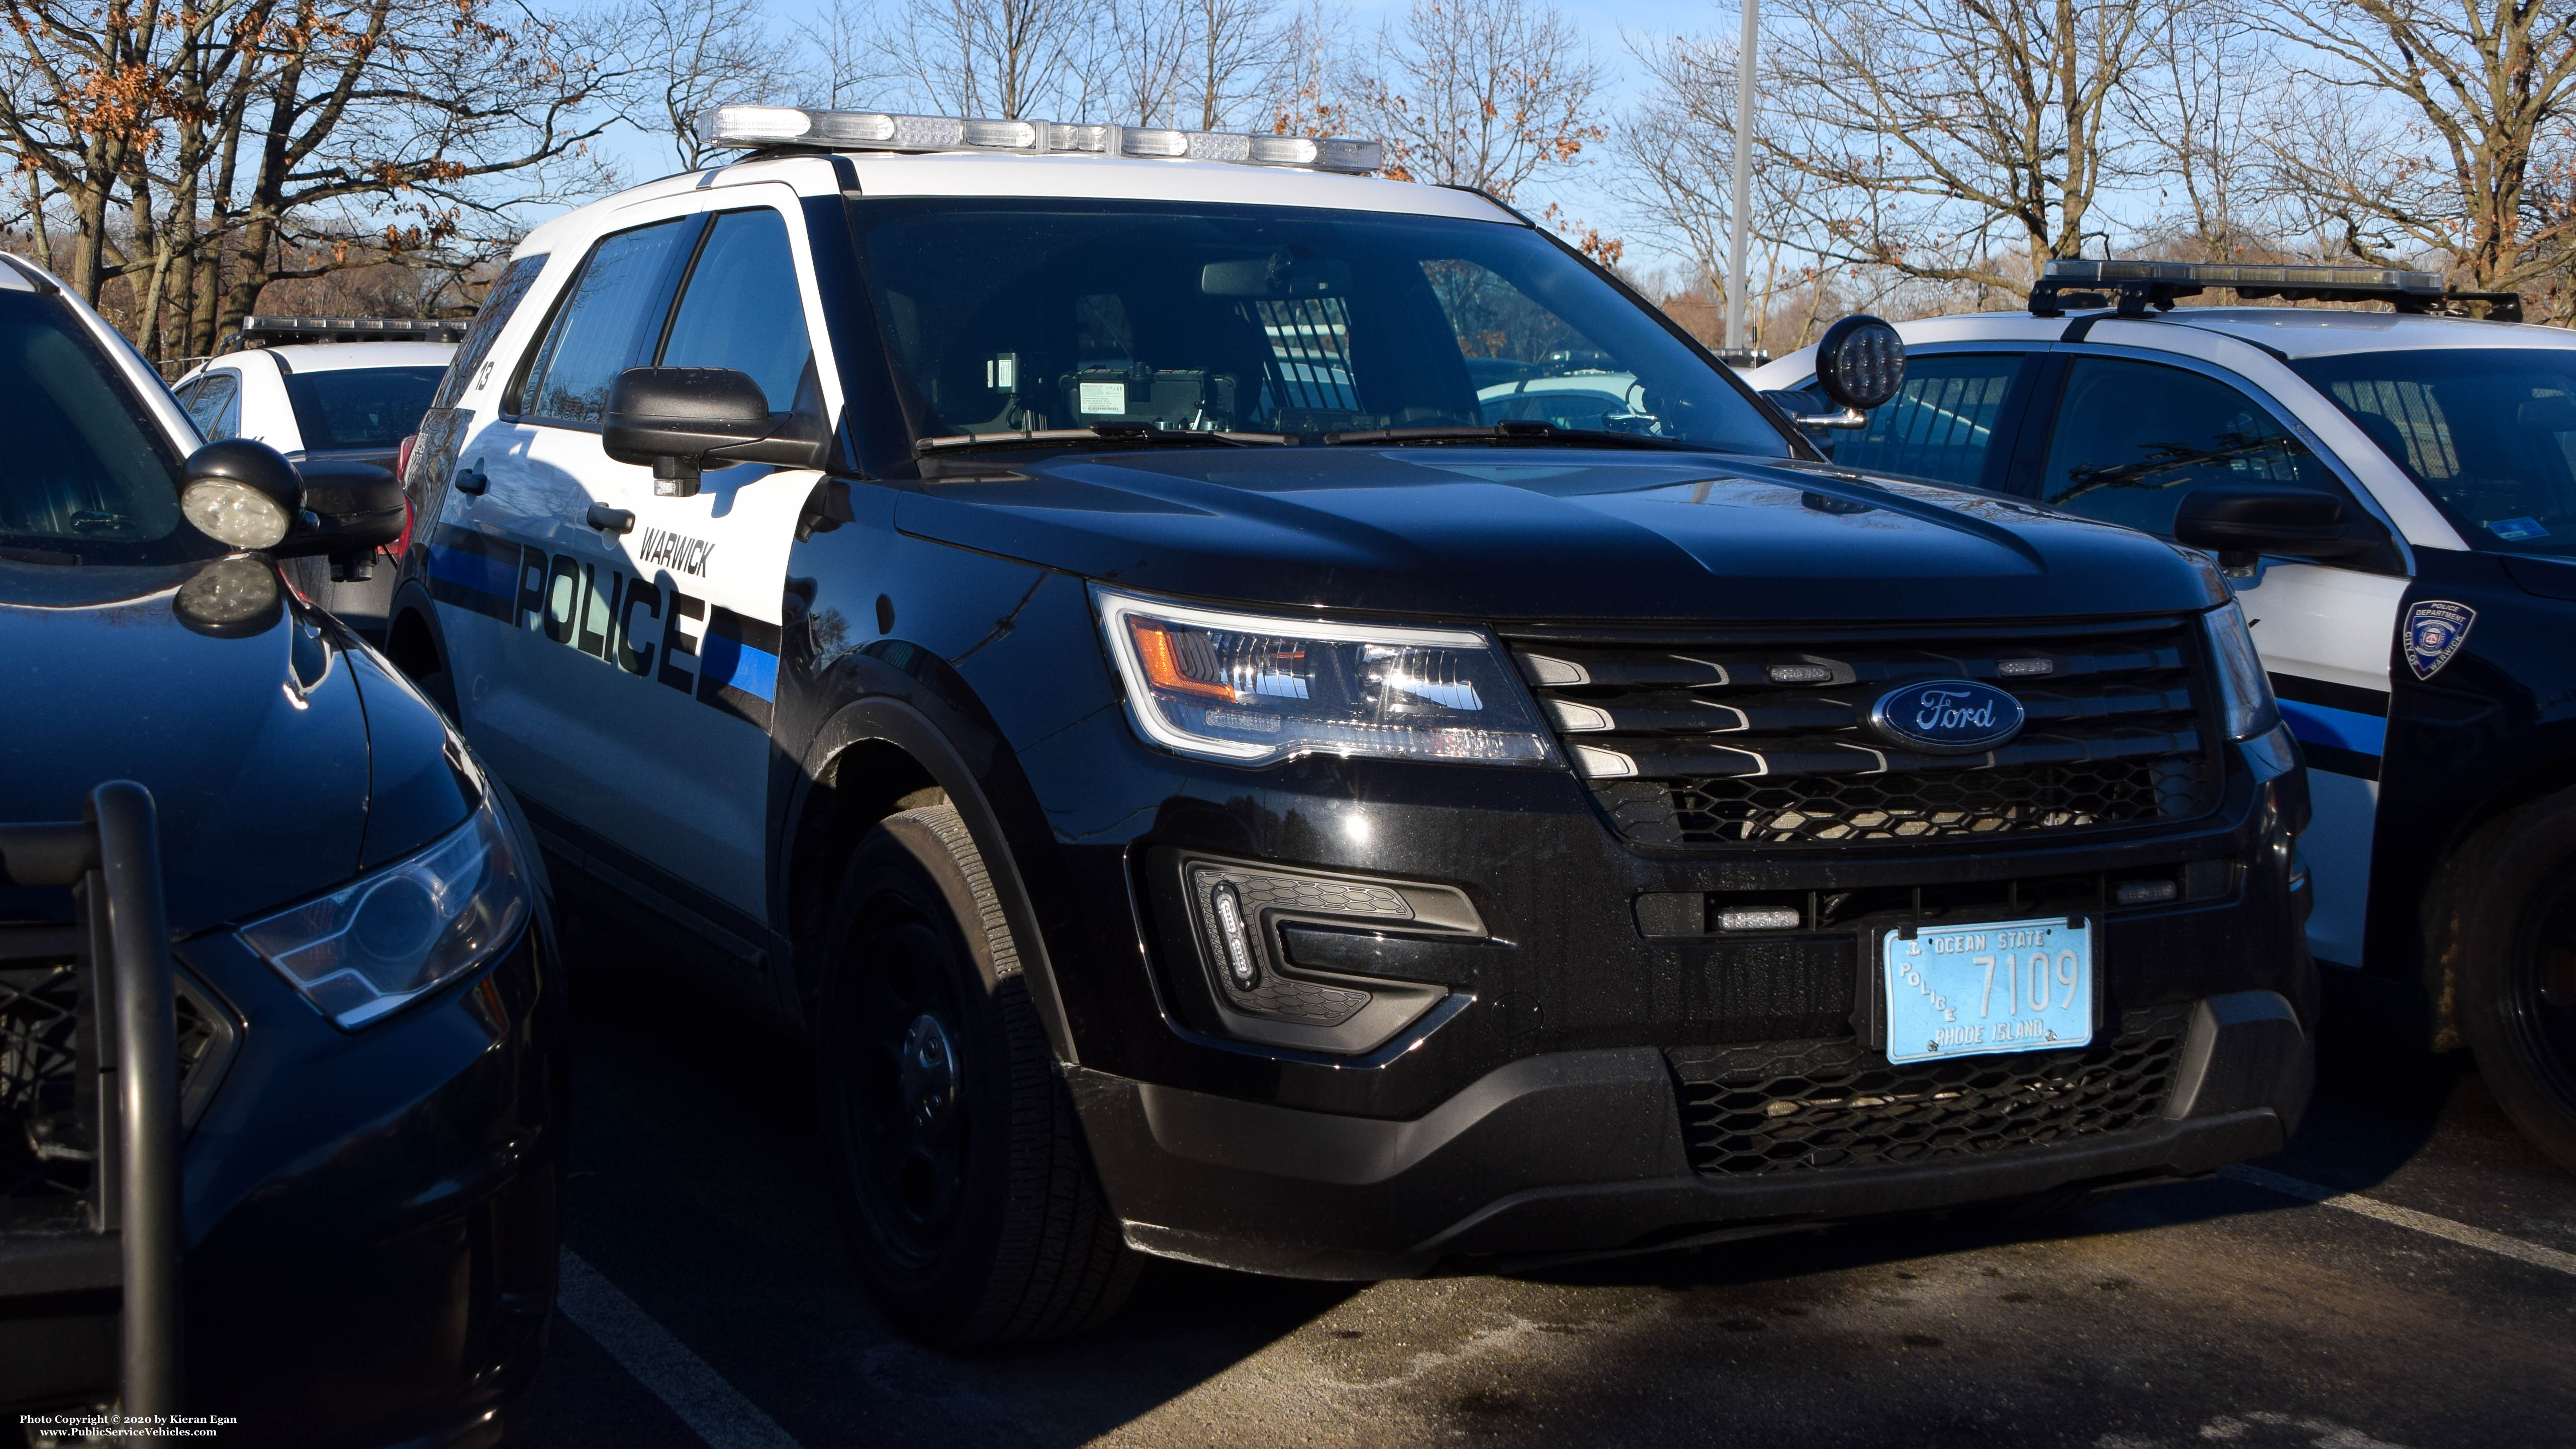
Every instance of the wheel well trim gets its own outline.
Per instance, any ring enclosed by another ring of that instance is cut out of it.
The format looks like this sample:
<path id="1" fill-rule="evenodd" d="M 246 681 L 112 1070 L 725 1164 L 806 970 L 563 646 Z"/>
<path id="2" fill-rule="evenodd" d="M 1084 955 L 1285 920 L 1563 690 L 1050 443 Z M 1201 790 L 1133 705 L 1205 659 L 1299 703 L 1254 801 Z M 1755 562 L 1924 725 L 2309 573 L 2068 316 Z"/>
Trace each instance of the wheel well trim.
<path id="1" fill-rule="evenodd" d="M 1003 908 L 1036 1009 L 1058 1062 L 1078 1066 L 1079 1059 L 1055 982 L 1052 960 L 1009 833 L 967 758 L 924 712 L 898 699 L 873 695 L 846 704 L 827 719 L 806 747 L 779 837 L 782 851 L 795 852 L 818 780 L 848 751 L 871 742 L 887 744 L 911 759 L 944 792 L 969 830 Z M 794 939 L 793 903 L 802 889 L 819 888 L 802 876 L 804 863 L 791 852 L 779 877 L 783 897 L 777 915 L 799 953 L 817 944 Z M 796 970 L 800 1014 L 805 1010 L 802 989 L 805 972 Z"/>

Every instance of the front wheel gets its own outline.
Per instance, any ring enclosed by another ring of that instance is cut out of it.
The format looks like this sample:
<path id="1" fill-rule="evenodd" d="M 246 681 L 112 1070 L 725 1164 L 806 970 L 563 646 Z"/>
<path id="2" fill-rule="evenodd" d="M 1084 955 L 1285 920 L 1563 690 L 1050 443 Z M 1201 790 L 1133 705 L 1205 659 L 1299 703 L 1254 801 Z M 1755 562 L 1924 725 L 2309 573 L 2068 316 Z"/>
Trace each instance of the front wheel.
<path id="1" fill-rule="evenodd" d="M 980 853 L 956 810 L 945 804 L 901 812 L 880 823 L 853 852 L 831 914 L 815 1026 L 824 1135 L 846 1231 L 861 1272 L 880 1308 L 906 1333 L 941 1346 L 992 1344 L 1081 1332 L 1108 1319 L 1131 1290 L 1139 1266 L 1097 1184 L 1076 1120 L 1020 969 L 1018 952 Z"/>
<path id="2" fill-rule="evenodd" d="M 2576 1172 L 2576 790 L 2527 805 L 2491 824 L 2466 847 L 2450 869 L 2446 905 L 2438 920 L 2452 943 L 2447 957 L 2460 1029 L 2499 1104 L 2533 1142 L 2562 1165 Z"/>

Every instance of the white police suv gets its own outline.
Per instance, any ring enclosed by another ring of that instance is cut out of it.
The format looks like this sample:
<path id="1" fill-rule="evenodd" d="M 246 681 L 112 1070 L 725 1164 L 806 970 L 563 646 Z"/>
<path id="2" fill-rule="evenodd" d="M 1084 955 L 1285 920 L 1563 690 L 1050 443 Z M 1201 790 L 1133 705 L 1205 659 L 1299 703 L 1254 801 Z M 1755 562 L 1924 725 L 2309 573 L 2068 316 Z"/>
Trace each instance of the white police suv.
<path id="1" fill-rule="evenodd" d="M 414 434 L 467 324 L 459 320 L 253 315 L 217 354 L 182 376 L 172 390 L 208 441 L 244 438 L 267 444 L 297 462 L 311 459 L 372 464 L 400 474 L 404 441 Z M 372 641 L 381 643 L 393 579 L 368 561 L 335 563 L 319 558 L 295 559 L 285 567 L 296 588 Z"/>
<path id="2" fill-rule="evenodd" d="M 2468 1046 L 2511 1115 L 2555 1158 L 2576 1167 L 2576 648 L 2576 332 L 2522 324 L 2514 295 L 2446 293 L 2432 273 L 2364 268 L 2062 261 L 2049 264 L 2026 312 L 1954 316 L 1900 324 L 1910 368 L 1901 396 L 1827 446 L 1840 464 L 1990 490 L 2169 537 L 2219 554 L 2310 769 L 2318 827 L 2301 841 L 2315 887 L 2309 939 L 2333 989 L 2413 1023 L 2440 1050 Z M 1780 358 L 1751 379 L 1798 412 L 1811 412 L 1812 350 Z M 2173 308 L 2174 299 L 2218 288 L 2286 302 L 2387 302 L 2393 312 L 2297 306 Z"/>

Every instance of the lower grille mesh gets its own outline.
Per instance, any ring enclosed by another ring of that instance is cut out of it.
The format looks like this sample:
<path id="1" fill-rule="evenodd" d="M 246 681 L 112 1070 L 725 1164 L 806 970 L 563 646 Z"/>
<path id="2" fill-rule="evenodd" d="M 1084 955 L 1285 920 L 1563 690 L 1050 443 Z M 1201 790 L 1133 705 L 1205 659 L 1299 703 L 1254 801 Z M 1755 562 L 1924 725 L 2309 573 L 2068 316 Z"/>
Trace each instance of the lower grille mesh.
<path id="1" fill-rule="evenodd" d="M 2172 1089 L 2189 1007 L 2179 1005 L 2129 1013 L 2117 1039 L 2065 1052 L 1995 1055 L 1892 1067 L 1881 1054 L 1849 1039 L 1680 1049 L 1667 1053 L 1677 1074 L 1685 1139 L 1695 1168 L 1703 1174 L 1733 1176 L 1902 1164 L 1996 1152 L 2133 1129 L 2155 1121 Z"/>
<path id="2" fill-rule="evenodd" d="M 1643 844 L 1702 845 L 1831 843 L 1929 838 L 2118 825 L 2201 814 L 2210 771 L 2201 758 L 2166 758 L 2016 769 L 1981 769 L 1938 774 L 1877 774 L 1596 782 L 1592 790 L 1626 836 Z"/>
<path id="3" fill-rule="evenodd" d="M 84 1231 L 99 1133 L 80 1089 L 80 1040 L 85 1005 L 77 966 L 62 960 L 0 967 L 0 1233 Z M 183 980 L 174 994 L 178 1079 L 182 1098 L 183 1128 L 198 1100 L 189 1091 L 201 1069 L 222 1064 L 234 1029 Z"/>

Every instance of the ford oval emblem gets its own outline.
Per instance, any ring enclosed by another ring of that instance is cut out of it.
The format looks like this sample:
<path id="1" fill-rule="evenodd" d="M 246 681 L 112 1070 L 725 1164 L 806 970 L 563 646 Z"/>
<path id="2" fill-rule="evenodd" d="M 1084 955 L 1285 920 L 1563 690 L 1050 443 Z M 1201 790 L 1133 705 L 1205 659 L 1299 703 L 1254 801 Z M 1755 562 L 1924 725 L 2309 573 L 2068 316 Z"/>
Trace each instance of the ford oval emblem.
<path id="1" fill-rule="evenodd" d="M 1927 754 L 1972 754 L 1992 749 L 2012 740 L 2025 725 L 2025 709 L 2014 695 L 1993 686 L 1960 678 L 1910 683 L 1885 693 L 1872 707 L 1869 723 L 1878 734 L 1905 749 Z"/>

